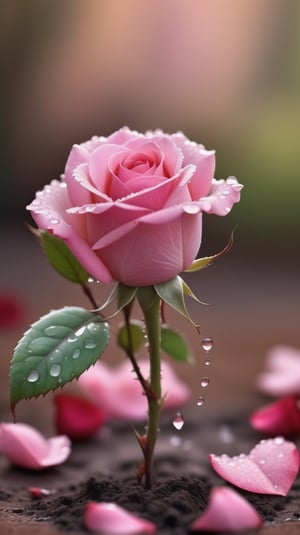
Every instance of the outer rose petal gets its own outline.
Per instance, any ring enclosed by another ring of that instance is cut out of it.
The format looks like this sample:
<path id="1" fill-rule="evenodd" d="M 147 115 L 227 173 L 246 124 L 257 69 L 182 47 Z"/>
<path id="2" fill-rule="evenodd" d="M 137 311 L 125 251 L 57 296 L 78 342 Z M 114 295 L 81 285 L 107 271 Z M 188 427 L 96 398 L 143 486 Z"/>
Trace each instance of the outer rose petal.
<path id="1" fill-rule="evenodd" d="M 212 466 L 220 476 L 234 485 L 251 492 L 280 495 L 286 495 L 293 483 L 297 475 L 299 468 L 299 453 L 297 447 L 291 442 L 285 441 L 281 436 L 274 439 L 263 440 L 251 451 L 249 455 L 241 454 L 240 456 L 230 457 L 226 455 L 219 456 L 210 455 L 210 459 Z"/>
<path id="2" fill-rule="evenodd" d="M 74 440 L 80 440 L 89 438 L 97 432 L 106 419 L 104 412 L 95 404 L 85 399 L 69 394 L 60 393 L 55 395 L 54 400 L 56 407 L 56 428 L 58 433 L 67 435 Z"/>
<path id="3" fill-rule="evenodd" d="M 295 397 L 286 397 L 259 409 L 252 413 L 250 420 L 252 426 L 257 430 L 272 436 L 281 435 L 288 437 L 300 434 L 300 408 L 299 399 Z"/>
<path id="4" fill-rule="evenodd" d="M 12 463 L 26 468 L 38 470 L 63 463 L 67 458 L 71 451 L 71 444 L 69 438 L 63 435 L 54 437 L 47 440 L 35 429 L 31 426 L 26 424 L 21 424 L 2 423 L 0 426 L 0 450 Z"/>
<path id="5" fill-rule="evenodd" d="M 276 345 L 269 350 L 266 357 L 266 371 L 257 376 L 256 385 L 263 393 L 277 397 L 282 397 L 294 395 L 300 395 L 300 352 L 298 349 L 283 345 Z"/>
<path id="6" fill-rule="evenodd" d="M 154 533 L 156 530 L 156 526 L 152 523 L 146 520 L 141 519 L 122 508 L 114 503 L 103 503 L 89 502 L 87 505 L 84 518 L 84 524 L 88 529 L 97 533 L 116 535 L 129 535 L 139 533 Z"/>
<path id="7" fill-rule="evenodd" d="M 238 532 L 257 528 L 261 526 L 263 522 L 262 518 L 249 502 L 230 488 L 222 487 L 215 487 L 211 493 L 208 507 L 200 517 L 196 519 L 190 527 L 191 531 L 206 531 L 213 532 L 222 531 Z"/>
<path id="8" fill-rule="evenodd" d="M 114 368 L 110 368 L 102 363 L 98 363 L 89 370 L 81 375 L 78 382 L 90 399 L 111 418 L 137 421 L 146 419 L 147 411 L 147 405 L 146 400 L 139 383 L 134 377 L 130 363 L 126 360 L 124 363 Z M 163 408 L 167 409 L 181 406 L 188 401 L 190 394 L 189 388 L 177 377 L 172 369 L 166 362 L 162 362 L 162 387 L 163 395 L 166 395 Z M 141 371 L 146 378 L 149 373 L 149 362 L 145 360 L 140 360 L 139 364 Z"/>
<path id="9" fill-rule="evenodd" d="M 205 212 L 221 216 L 226 216 L 231 210 L 234 204 L 240 202 L 240 193 L 243 187 L 237 180 L 235 177 L 228 177 L 226 181 L 222 180 L 217 180 L 213 179 L 212 186 L 210 194 L 206 197 L 201 198 L 199 202 L 201 209 Z"/>

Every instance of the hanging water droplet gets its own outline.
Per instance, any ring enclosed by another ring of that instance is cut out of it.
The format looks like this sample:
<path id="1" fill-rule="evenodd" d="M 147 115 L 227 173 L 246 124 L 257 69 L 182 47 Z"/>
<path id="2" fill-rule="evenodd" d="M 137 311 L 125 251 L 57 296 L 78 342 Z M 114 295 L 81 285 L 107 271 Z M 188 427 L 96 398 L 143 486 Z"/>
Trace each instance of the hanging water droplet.
<path id="1" fill-rule="evenodd" d="M 184 419 L 181 413 L 177 412 L 175 416 L 172 423 L 175 428 L 175 429 L 180 430 L 183 428 L 184 424 Z"/>
<path id="2" fill-rule="evenodd" d="M 202 340 L 201 345 L 203 350 L 207 352 L 211 351 L 211 350 L 213 347 L 213 342 L 212 338 L 208 337 L 206 337 Z"/>
<path id="3" fill-rule="evenodd" d="M 207 377 L 203 377 L 200 383 L 201 387 L 206 388 L 209 384 L 209 378 Z"/>
<path id="4" fill-rule="evenodd" d="M 92 277 L 89 277 L 88 279 L 88 283 L 92 283 L 96 280 Z"/>
<path id="5" fill-rule="evenodd" d="M 32 370 L 27 377 L 27 381 L 31 383 L 33 383 L 37 381 L 38 381 L 39 377 L 39 374 L 37 370 Z"/>
<path id="6" fill-rule="evenodd" d="M 204 396 L 199 396 L 196 403 L 199 407 L 203 405 L 205 400 Z"/>
<path id="7" fill-rule="evenodd" d="M 205 366 L 209 366 L 211 364 L 211 360 L 210 359 L 206 359 L 204 362 Z"/>
<path id="8" fill-rule="evenodd" d="M 97 345 L 97 341 L 96 343 L 95 339 L 90 338 L 85 341 L 84 346 L 87 349 L 94 349 Z"/>
<path id="9" fill-rule="evenodd" d="M 80 354 L 80 348 L 79 350 L 78 348 L 74 350 L 72 354 L 72 357 L 75 361 L 75 359 L 79 358 Z"/>
<path id="10" fill-rule="evenodd" d="M 58 377 L 60 375 L 61 371 L 61 365 L 59 364 L 53 364 L 50 368 L 49 372 L 52 377 Z"/>

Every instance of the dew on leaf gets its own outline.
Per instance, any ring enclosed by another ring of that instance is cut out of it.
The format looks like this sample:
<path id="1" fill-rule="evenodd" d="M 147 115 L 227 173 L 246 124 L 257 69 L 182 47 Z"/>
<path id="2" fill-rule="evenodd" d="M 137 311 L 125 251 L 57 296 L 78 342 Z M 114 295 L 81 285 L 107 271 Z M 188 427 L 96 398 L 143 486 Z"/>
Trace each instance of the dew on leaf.
<path id="1" fill-rule="evenodd" d="M 27 381 L 31 383 L 33 383 L 37 381 L 38 381 L 39 377 L 39 374 L 37 370 L 32 370 L 27 377 Z"/>
<path id="2" fill-rule="evenodd" d="M 72 333 L 68 338 L 68 342 L 71 343 L 77 342 L 78 338 L 76 334 L 74 333 Z"/>
<path id="3" fill-rule="evenodd" d="M 52 325 L 54 326 L 49 326 L 45 328 L 44 333 L 47 336 L 59 336 L 60 334 L 60 330 L 59 326 L 58 326 Z"/>
<path id="4" fill-rule="evenodd" d="M 49 374 L 53 377 L 58 377 L 60 375 L 61 371 L 61 365 L 59 364 L 54 364 L 50 366 Z"/>
<path id="5" fill-rule="evenodd" d="M 80 353 L 80 348 L 79 350 L 78 348 L 74 350 L 72 354 L 72 357 L 75 361 L 78 357 L 79 359 Z"/>
<path id="6" fill-rule="evenodd" d="M 75 336 L 79 337 L 83 335 L 86 329 L 86 326 L 84 326 L 80 327 L 75 333 Z"/>
<path id="7" fill-rule="evenodd" d="M 181 413 L 177 412 L 179 413 L 176 413 L 175 417 L 174 417 L 172 422 L 175 429 L 180 430 L 183 428 L 184 424 L 184 419 Z"/>
<path id="8" fill-rule="evenodd" d="M 85 341 L 84 346 L 87 349 L 92 349 L 96 348 L 97 344 L 96 340 L 91 338 Z"/>
<path id="9" fill-rule="evenodd" d="M 87 327 L 88 331 L 92 334 L 96 334 L 99 330 L 100 328 L 100 324 L 94 323 L 92 322 L 87 325 Z"/>

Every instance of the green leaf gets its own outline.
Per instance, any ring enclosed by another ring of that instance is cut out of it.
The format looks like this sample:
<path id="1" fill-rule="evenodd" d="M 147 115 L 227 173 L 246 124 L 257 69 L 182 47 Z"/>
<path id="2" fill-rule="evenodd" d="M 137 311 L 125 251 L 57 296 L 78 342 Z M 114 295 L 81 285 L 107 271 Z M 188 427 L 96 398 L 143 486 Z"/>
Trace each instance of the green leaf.
<path id="1" fill-rule="evenodd" d="M 189 314 L 186 307 L 184 296 L 184 286 L 182 278 L 180 276 L 176 276 L 176 277 L 166 282 L 161 284 L 155 285 L 155 289 L 159 297 L 166 303 L 191 322 L 195 327 L 200 327 L 194 323 Z"/>
<path id="2" fill-rule="evenodd" d="M 194 260 L 189 268 L 186 269 L 185 272 L 193 272 L 198 271 L 206 267 L 211 264 L 214 260 L 228 252 L 232 246 L 233 242 L 233 231 L 228 242 L 224 249 L 218 253 L 215 254 L 211 256 L 199 258 Z"/>
<path id="3" fill-rule="evenodd" d="M 78 377 L 96 361 L 106 348 L 109 338 L 109 325 L 103 322 L 100 317 L 80 307 L 66 307 L 59 310 L 52 311 L 33 324 L 19 342 L 14 352 L 10 372 L 10 388 L 12 409 L 21 399 L 33 398 L 62 386 Z"/>
<path id="4" fill-rule="evenodd" d="M 139 349 L 145 345 L 145 337 L 143 329 L 143 322 L 136 320 L 131 320 L 129 326 L 130 332 L 131 346 L 129 343 L 129 339 L 128 332 L 126 324 L 123 324 L 120 328 L 118 332 L 117 338 L 117 342 L 120 347 L 126 351 L 131 349 L 133 352 L 137 352 Z"/>
<path id="5" fill-rule="evenodd" d="M 35 229 L 33 231 L 35 235 L 37 235 L 41 242 L 44 251 L 52 267 L 61 275 L 71 282 L 79 284 L 84 284 L 89 280 L 89 275 L 66 245 L 64 241 L 46 231 Z"/>
<path id="6" fill-rule="evenodd" d="M 102 311 L 117 299 L 117 307 L 115 311 L 111 314 L 105 317 L 106 319 L 110 319 L 114 317 L 134 299 L 137 292 L 137 287 L 132 287 L 126 286 L 120 283 L 116 283 L 113 288 L 110 294 L 104 304 L 97 309 L 98 312 Z"/>
<path id="7" fill-rule="evenodd" d="M 176 361 L 181 362 L 191 362 L 191 358 L 188 347 L 184 339 L 180 334 L 166 326 L 163 325 L 161 331 L 161 349 Z"/>

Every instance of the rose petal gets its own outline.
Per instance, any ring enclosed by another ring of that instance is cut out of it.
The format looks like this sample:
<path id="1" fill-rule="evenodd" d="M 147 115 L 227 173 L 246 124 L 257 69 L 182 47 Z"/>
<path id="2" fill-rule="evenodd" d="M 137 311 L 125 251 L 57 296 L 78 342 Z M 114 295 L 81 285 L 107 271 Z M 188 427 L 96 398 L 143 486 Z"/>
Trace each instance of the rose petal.
<path id="1" fill-rule="evenodd" d="M 266 371 L 262 373 L 257 377 L 256 384 L 259 390 L 269 395 L 277 397 L 282 397 L 300 394 L 300 351 L 295 348 L 283 345 L 276 345 L 271 348 L 267 354 L 266 359 Z"/>
<path id="2" fill-rule="evenodd" d="M 249 455 L 242 454 L 232 457 L 225 455 L 220 456 L 210 455 L 210 461 L 214 469 L 220 476 L 234 485 L 251 492 L 281 495 L 286 495 L 293 483 L 297 475 L 299 468 L 299 453 L 297 447 L 291 442 L 285 441 L 281 436 L 274 439 L 263 440 L 253 448 Z"/>
<path id="3" fill-rule="evenodd" d="M 139 382 L 135 379 L 130 362 L 127 360 L 118 366 L 111 368 L 102 363 L 98 363 L 86 372 L 82 374 L 78 381 L 88 397 L 110 418 L 132 420 L 134 421 L 145 420 L 147 413 L 147 403 Z M 180 406 L 187 402 L 190 396 L 190 388 L 178 378 L 169 364 L 163 361 L 161 365 L 162 373 L 162 391 L 165 398 L 163 408 L 168 409 Z M 144 377 L 148 378 L 149 374 L 149 364 L 148 360 L 139 360 L 139 366 Z"/>
<path id="4" fill-rule="evenodd" d="M 113 503 L 103 503 L 89 502 L 87 505 L 84 518 L 84 524 L 88 529 L 97 533 L 101 533 L 117 535 L 129 535 L 139 533 L 154 533 L 156 530 L 156 526 L 152 523 L 146 520 L 141 519 L 117 505 Z"/>
<path id="5" fill-rule="evenodd" d="M 268 434 L 272 436 L 280 435 L 289 436 L 298 435 L 300 432 L 300 412 L 299 399 L 295 397 L 286 397 L 265 406 L 253 412 L 250 418 L 251 425 L 257 430 Z"/>
<path id="6" fill-rule="evenodd" d="M 237 180 L 235 177 L 228 177 L 226 181 L 213 179 L 212 183 L 212 187 L 209 195 L 200 199 L 199 203 L 203 211 L 208 213 L 217 215 L 222 216 L 226 216 L 231 210 L 234 204 L 239 202 L 240 198 L 240 193 L 243 187 Z"/>
<path id="7" fill-rule="evenodd" d="M 262 518 L 249 502 L 233 490 L 225 487 L 216 487 L 211 491 L 210 500 L 208 506 L 202 515 L 194 521 L 190 528 L 193 531 L 211 531 L 209 532 L 225 531 L 238 532 L 243 530 L 259 528 L 263 522 Z"/>
<path id="8" fill-rule="evenodd" d="M 74 395 L 59 393 L 54 396 L 54 402 L 56 406 L 56 429 L 59 434 L 65 434 L 74 440 L 79 440 L 86 439 L 95 434 L 106 419 L 105 413 L 96 405 L 92 402 Z"/>
<path id="9" fill-rule="evenodd" d="M 71 446 L 69 438 L 63 435 L 45 439 L 42 434 L 30 425 L 24 424 L 0 423 L 0 450 L 13 464 L 31 469 L 40 470 L 44 468 L 63 463 L 67 458 L 71 451 Z"/>
<path id="10" fill-rule="evenodd" d="M 28 490 L 29 493 L 32 498 L 36 498 L 39 499 L 43 497 L 48 496 L 55 493 L 57 491 L 55 490 L 50 490 L 45 488 L 37 487 L 29 487 Z"/>

